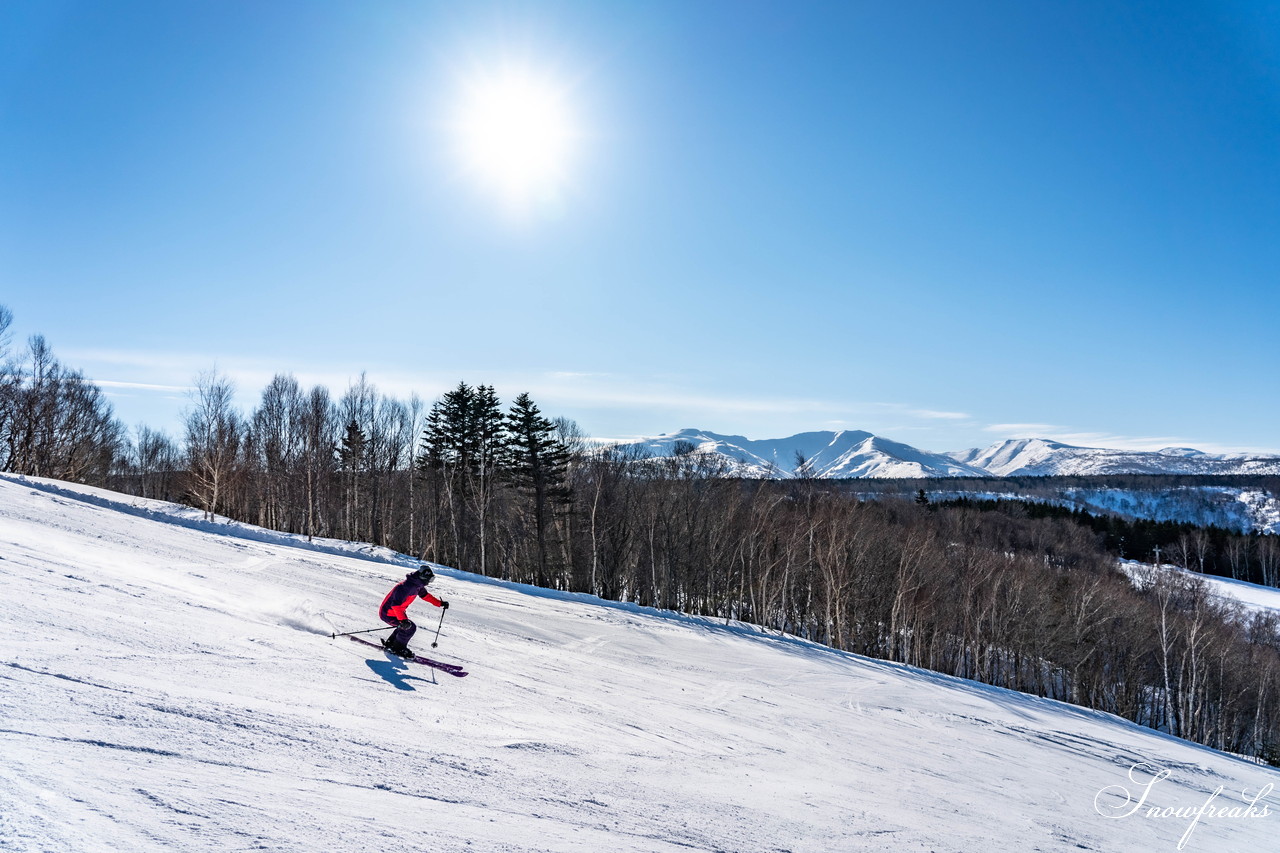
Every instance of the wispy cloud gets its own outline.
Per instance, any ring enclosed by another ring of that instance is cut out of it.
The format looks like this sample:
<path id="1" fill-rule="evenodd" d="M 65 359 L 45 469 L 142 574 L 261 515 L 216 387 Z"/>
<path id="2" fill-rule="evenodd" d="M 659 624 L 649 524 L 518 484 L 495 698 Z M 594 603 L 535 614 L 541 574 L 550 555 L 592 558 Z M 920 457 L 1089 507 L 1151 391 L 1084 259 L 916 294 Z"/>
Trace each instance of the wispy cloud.
<path id="1" fill-rule="evenodd" d="M 971 415 L 959 412 L 943 411 L 918 407 L 904 403 L 877 401 L 865 403 L 850 403 L 849 407 L 879 414 L 889 414 L 927 420 L 971 420 Z"/>
<path id="2" fill-rule="evenodd" d="M 894 402 L 845 400 L 763 394 L 726 394 L 707 391 L 682 377 L 613 374 L 587 370 L 499 371 L 482 369 L 414 370 L 370 366 L 367 378 L 385 392 L 402 397 L 414 392 L 434 399 L 461 381 L 494 385 L 504 397 L 525 391 L 550 403 L 588 407 L 636 407 L 701 410 L 713 415 L 728 413 L 825 413 L 830 417 L 882 416 L 887 414 L 915 419 L 952 421 L 969 419 L 971 415 Z M 288 365 L 256 358 L 239 358 L 188 352 L 160 352 L 123 349 L 85 349 L 68 352 L 69 361 L 86 366 L 96 382 L 113 387 L 173 392 L 187 392 L 195 375 L 213 368 L 232 379 L 243 393 L 255 393 L 280 372 L 290 372 L 304 385 L 321 384 L 340 394 L 361 372 L 314 364 L 303 370 L 290 370 Z"/>
<path id="3" fill-rule="evenodd" d="M 998 434 L 1008 438 L 1043 438 L 1079 447 L 1140 451 L 1154 451 L 1170 447 L 1189 447 L 1209 453 L 1230 455 L 1243 454 L 1273 455 L 1277 453 L 1276 449 L 1270 448 L 1234 446 L 1177 435 L 1147 435 L 1137 436 L 1101 431 L 1090 431 L 1049 424 L 1026 423 L 1022 424 L 994 424 L 983 427 L 984 431 Z"/>
<path id="4" fill-rule="evenodd" d="M 1001 434 L 1011 438 L 1040 437 L 1048 433 L 1064 429 L 1056 425 L 1039 423 L 1003 423 L 1001 424 L 993 424 L 982 427 L 982 431 Z"/>
<path id="5" fill-rule="evenodd" d="M 1254 453 L 1265 454 L 1274 452 L 1259 448 L 1237 447 L 1175 435 L 1153 436 L 1133 436 L 1103 432 L 1078 431 L 1057 433 L 1053 438 L 1064 443 L 1087 447 L 1098 447 L 1122 450 L 1153 451 L 1169 447 L 1188 447 L 1211 453 L 1232 454 L 1245 454 Z"/>
<path id="6" fill-rule="evenodd" d="M 971 416 L 965 413 L 941 411 L 922 409 L 913 409 L 909 408 L 904 410 L 904 413 L 916 417 L 934 420 L 969 420 Z"/>
<path id="7" fill-rule="evenodd" d="M 185 393 L 191 391 L 191 386 L 181 386 L 134 382 L 112 380 L 106 379 L 95 379 L 94 383 L 105 388 L 125 389 L 155 391 L 170 393 Z"/>

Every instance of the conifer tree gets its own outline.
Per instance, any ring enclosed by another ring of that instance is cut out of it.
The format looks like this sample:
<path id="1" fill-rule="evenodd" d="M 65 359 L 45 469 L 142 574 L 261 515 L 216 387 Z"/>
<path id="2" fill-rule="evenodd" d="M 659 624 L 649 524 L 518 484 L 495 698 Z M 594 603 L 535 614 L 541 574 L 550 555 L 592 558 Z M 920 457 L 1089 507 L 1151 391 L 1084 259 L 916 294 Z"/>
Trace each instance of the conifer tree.
<path id="1" fill-rule="evenodd" d="M 473 535 L 478 549 L 476 570 L 483 574 L 488 572 L 491 515 L 506 438 L 505 425 L 500 402 L 492 386 L 481 385 L 473 388 L 461 381 L 458 386 L 435 402 L 427 415 L 423 438 L 424 449 L 418 461 L 419 471 L 433 479 L 452 527 L 455 546 L 460 549 Z M 455 551 L 459 562 L 470 563 L 471 555 Z"/>
<path id="2" fill-rule="evenodd" d="M 340 469 L 343 475 L 345 496 L 344 504 L 345 514 L 346 537 L 358 539 L 359 534 L 355 527 L 359 520 L 360 506 L 360 475 L 364 468 L 367 451 L 367 440 L 362 429 L 353 418 L 347 424 L 338 452 Z"/>
<path id="3" fill-rule="evenodd" d="M 568 451 L 557 436 L 555 424 L 546 418 L 526 392 L 516 398 L 507 415 L 507 428 L 510 435 L 506 455 L 506 468 L 511 479 L 530 499 L 536 536 L 537 556 L 537 584 L 545 585 L 549 582 L 547 532 L 556 505 L 568 500 L 567 478 Z"/>
<path id="4" fill-rule="evenodd" d="M 491 517 L 507 436 L 499 399 L 493 387 L 480 385 L 475 390 L 469 405 L 470 444 L 472 448 L 466 493 L 477 521 L 479 554 L 479 571 L 488 575 Z"/>

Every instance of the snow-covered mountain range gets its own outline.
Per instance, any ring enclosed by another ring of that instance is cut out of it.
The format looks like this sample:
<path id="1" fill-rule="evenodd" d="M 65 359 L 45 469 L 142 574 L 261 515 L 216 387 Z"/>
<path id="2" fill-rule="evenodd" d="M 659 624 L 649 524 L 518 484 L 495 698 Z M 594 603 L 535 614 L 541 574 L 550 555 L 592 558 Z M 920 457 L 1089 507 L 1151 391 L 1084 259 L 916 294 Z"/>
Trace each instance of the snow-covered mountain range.
<path id="1" fill-rule="evenodd" d="M 1135 474 L 1280 474 L 1280 456 L 1229 456 L 1208 454 L 1191 448 L 1167 448 L 1157 451 L 1142 451 L 1079 447 L 1041 438 L 1002 441 L 985 448 L 941 453 L 926 451 L 862 431 L 834 431 L 808 432 L 780 439 L 755 440 L 696 429 L 686 429 L 676 433 L 622 444 L 659 458 L 670 457 L 691 448 L 700 453 L 720 457 L 740 476 L 784 478 L 798 476 L 799 459 L 805 460 L 804 472 L 819 478 L 905 478 Z"/>
<path id="2" fill-rule="evenodd" d="M 662 853 L 698 851 L 1015 851 L 1261 851 L 1275 848 L 1279 772 L 1096 711 L 838 651 L 755 628 L 499 581 L 441 567 L 433 589 L 451 603 L 436 650 L 429 649 L 437 611 L 420 602 L 409 613 L 428 627 L 414 646 L 471 672 L 456 679 L 329 634 L 375 626 L 378 601 L 416 560 L 369 546 L 294 536 L 203 516 L 189 508 L 64 483 L 0 476 L 0 849 L 14 853 L 267 850 L 300 853 L 386 850 Z M 1194 817 L 1208 802 L 1232 816 Z"/>
<path id="3" fill-rule="evenodd" d="M 947 453 L 952 459 L 999 476 L 1039 476 L 1137 474 L 1225 475 L 1230 474 L 1280 474 L 1280 456 L 1238 456 L 1214 455 L 1190 448 L 1166 448 L 1156 451 L 1144 451 L 1080 447 L 1040 438 L 1001 441 L 986 448 Z"/>
<path id="4" fill-rule="evenodd" d="M 686 429 L 677 433 L 638 441 L 625 446 L 638 448 L 657 458 L 672 457 L 691 447 L 699 453 L 721 457 L 732 466 L 733 473 L 747 477 L 795 477 L 802 460 L 809 476 L 832 479 L 870 477 L 894 478 L 986 476 L 986 472 L 945 455 L 928 452 L 863 431 L 807 432 L 781 439 L 751 440 L 742 436 L 726 435 L 695 429 Z"/>

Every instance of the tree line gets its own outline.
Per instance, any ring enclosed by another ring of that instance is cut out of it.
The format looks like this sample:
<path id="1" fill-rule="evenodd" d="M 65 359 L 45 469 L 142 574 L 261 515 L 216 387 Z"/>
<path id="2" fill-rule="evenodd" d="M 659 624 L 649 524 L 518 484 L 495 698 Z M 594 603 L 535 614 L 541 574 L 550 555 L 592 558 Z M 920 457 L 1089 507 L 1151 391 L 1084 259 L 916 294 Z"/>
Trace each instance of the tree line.
<path id="1" fill-rule="evenodd" d="M 490 576 L 760 626 L 846 650 L 1097 708 L 1220 749 L 1280 763 L 1280 627 L 1275 616 L 1251 613 L 1213 596 L 1195 576 L 1167 571 L 1122 575 L 1102 533 L 1073 517 L 895 500 L 860 500 L 842 484 L 810 479 L 768 481 L 736 479 L 723 461 L 685 446 L 674 458 L 648 459 L 638 450 L 595 445 L 569 420 L 548 418 L 526 393 L 504 405 L 492 386 L 460 384 L 430 404 L 384 395 L 362 375 L 337 399 L 323 386 L 304 388 L 290 375 L 276 375 L 247 414 L 238 410 L 231 381 L 213 372 L 199 377 L 178 438 L 140 426 L 130 441 L 99 392 L 33 342 L 24 356 L 8 358 L 0 384 L 0 430 L 6 470 L 98 483 L 143 496 L 182 501 L 207 511 L 287 532 L 368 542 Z"/>
<path id="2" fill-rule="evenodd" d="M 324 385 L 305 389 L 290 375 L 276 375 L 263 391 L 258 405 L 246 416 L 234 407 L 235 389 L 228 378 L 210 372 L 197 378 L 181 442 L 143 429 L 133 453 L 118 466 L 113 484 L 142 496 L 183 501 L 202 508 L 210 519 L 219 514 L 286 532 L 372 543 L 485 574 L 503 575 L 513 563 L 529 567 L 530 582 L 549 584 L 559 542 L 553 530 L 568 496 L 569 444 L 577 440 L 575 425 L 548 420 L 528 394 L 519 394 L 505 411 L 492 386 L 460 384 L 427 407 L 416 396 L 405 402 L 379 392 L 363 375 L 335 400 Z"/>
<path id="3" fill-rule="evenodd" d="M 0 304 L 0 470 L 22 474 L 85 482 L 103 482 L 113 471 L 127 444 L 126 429 L 114 416 L 113 410 L 98 386 L 87 380 L 83 374 L 60 363 L 43 336 L 33 336 L 24 351 L 12 353 L 9 330 L 13 320 L 10 310 Z"/>
<path id="4" fill-rule="evenodd" d="M 575 463 L 573 512 L 568 516 L 574 556 L 565 583 L 608 597 L 766 626 L 838 648 L 1097 708 L 1222 749 L 1280 761 L 1280 628 L 1274 615 L 1257 615 L 1216 597 L 1196 577 L 1163 571 L 1125 577 L 1095 532 L 1068 519 L 1017 517 L 962 507 L 933 508 L 905 500 L 860 501 L 825 481 L 747 481 L 717 476 L 716 463 L 692 453 L 682 458 L 646 461 L 604 450 Z"/>
<path id="5" fill-rule="evenodd" d="M 939 503 L 945 507 L 964 507 L 1036 518 L 1063 518 L 1095 531 L 1108 551 L 1120 557 L 1145 561 L 1157 560 L 1174 564 L 1202 573 L 1280 588 L 1280 535 L 1261 533 L 1244 534 L 1217 526 L 1096 514 L 1047 502 L 1010 499 L 952 498 Z"/>

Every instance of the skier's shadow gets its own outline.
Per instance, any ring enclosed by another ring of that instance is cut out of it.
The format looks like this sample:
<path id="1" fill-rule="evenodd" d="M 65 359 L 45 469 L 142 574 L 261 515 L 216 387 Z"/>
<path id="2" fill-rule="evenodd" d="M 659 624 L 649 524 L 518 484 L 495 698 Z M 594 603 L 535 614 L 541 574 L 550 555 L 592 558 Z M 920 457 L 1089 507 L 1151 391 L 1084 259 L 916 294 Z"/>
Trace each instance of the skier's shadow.
<path id="1" fill-rule="evenodd" d="M 430 680 L 408 674 L 408 665 L 397 658 L 396 660 L 366 660 L 366 664 L 372 671 L 397 689 L 408 691 L 412 691 L 416 688 L 408 682 L 414 681 L 435 684 L 434 677 Z"/>

